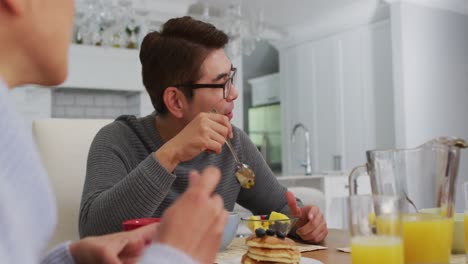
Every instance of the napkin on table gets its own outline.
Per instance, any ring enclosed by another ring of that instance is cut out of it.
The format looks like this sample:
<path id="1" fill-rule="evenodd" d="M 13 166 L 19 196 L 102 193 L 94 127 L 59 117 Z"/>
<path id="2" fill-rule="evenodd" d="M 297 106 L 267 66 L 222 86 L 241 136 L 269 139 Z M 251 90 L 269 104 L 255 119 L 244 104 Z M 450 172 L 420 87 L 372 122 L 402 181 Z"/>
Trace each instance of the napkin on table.
<path id="1" fill-rule="evenodd" d="M 345 247 L 341 248 L 336 248 L 337 250 L 343 252 L 347 253 L 351 253 L 351 249 L 348 247 Z"/>
<path id="2" fill-rule="evenodd" d="M 453 264 L 465 264 L 466 262 L 466 258 L 465 254 L 457 254 L 455 255 L 451 255 L 451 259 L 450 263 Z"/>

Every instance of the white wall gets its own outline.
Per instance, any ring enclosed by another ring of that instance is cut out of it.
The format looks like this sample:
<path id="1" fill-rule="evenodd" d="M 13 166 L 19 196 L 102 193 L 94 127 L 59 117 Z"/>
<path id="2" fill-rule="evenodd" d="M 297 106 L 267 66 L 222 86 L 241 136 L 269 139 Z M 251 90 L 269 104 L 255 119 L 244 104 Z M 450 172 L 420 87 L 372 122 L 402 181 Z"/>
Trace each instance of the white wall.
<path id="1" fill-rule="evenodd" d="M 451 135 L 468 139 L 468 23 L 468 16 L 450 11 L 402 2 L 398 2 L 391 5 L 393 59 L 394 63 L 396 138 L 397 147 L 413 147 L 419 145 L 432 138 L 444 135 Z M 459 183 L 468 180 L 468 151 L 464 150 L 461 165 Z M 458 184 L 457 197 L 457 211 L 463 210 L 463 202 L 461 184 Z"/>
<path id="2" fill-rule="evenodd" d="M 20 114 L 24 119 L 25 123 L 27 127 L 32 128 L 32 121 L 36 119 L 49 118 L 51 114 L 52 89 L 43 88 L 36 86 L 31 85 L 11 90 L 11 94 L 14 101 L 17 109 Z"/>

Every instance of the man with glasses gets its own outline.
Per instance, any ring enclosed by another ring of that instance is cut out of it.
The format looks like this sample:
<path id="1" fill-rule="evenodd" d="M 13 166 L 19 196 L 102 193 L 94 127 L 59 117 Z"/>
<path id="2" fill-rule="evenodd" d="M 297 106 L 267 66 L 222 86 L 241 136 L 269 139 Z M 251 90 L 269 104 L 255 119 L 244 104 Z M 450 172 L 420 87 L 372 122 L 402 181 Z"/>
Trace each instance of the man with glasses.
<path id="1" fill-rule="evenodd" d="M 86 179 L 82 199 L 80 217 L 80 236 L 103 234 L 120 230 L 122 222 L 127 219 L 147 217 L 159 217 L 187 188 L 189 170 L 200 170 L 209 165 L 220 167 L 223 176 L 215 191 L 223 197 L 225 208 L 231 212 L 237 203 L 257 214 L 268 214 L 272 211 L 302 215 L 297 235 L 308 242 L 320 242 L 327 234 L 327 229 L 323 216 L 316 206 L 299 207 L 293 195 L 280 185 L 257 149 L 244 132 L 229 123 L 233 116 L 234 102 L 239 95 L 234 84 L 236 70 L 222 48 L 228 43 L 228 36 L 212 25 L 186 17 L 167 20 L 160 32 L 151 32 L 144 38 L 140 53 L 143 81 L 156 112 L 146 117 L 123 116 L 101 130 L 94 140 L 89 153 Z M 255 184 L 251 189 L 242 189 L 235 176 L 236 163 L 224 142 L 229 137 L 241 162 L 249 165 L 256 175 Z M 191 221 L 191 211 L 187 211 L 187 221 Z"/>
<path id="2" fill-rule="evenodd" d="M 174 85 L 174 87 L 181 88 L 188 88 L 192 90 L 194 89 L 201 88 L 222 88 L 223 90 L 223 99 L 227 99 L 231 90 L 231 89 L 234 85 L 235 78 L 237 70 L 236 68 L 231 65 L 231 72 L 229 76 L 229 78 L 225 83 L 219 84 L 212 84 L 214 83 L 208 84 L 202 84 L 198 83 L 194 84 L 182 84 Z M 193 92 L 192 92 L 190 96 L 193 96 Z"/>

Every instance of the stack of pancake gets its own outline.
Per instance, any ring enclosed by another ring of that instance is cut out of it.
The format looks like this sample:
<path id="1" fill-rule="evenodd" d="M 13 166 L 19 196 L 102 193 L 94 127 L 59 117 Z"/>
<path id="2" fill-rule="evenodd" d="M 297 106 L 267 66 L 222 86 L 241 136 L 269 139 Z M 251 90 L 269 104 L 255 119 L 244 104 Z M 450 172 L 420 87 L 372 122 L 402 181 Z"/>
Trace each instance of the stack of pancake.
<path id="1" fill-rule="evenodd" d="M 300 259 L 301 255 L 296 246 L 294 241 L 288 238 L 279 238 L 275 236 L 270 236 L 266 235 L 262 237 L 258 237 L 253 235 L 246 239 L 246 244 L 248 247 L 248 251 L 243 255 L 241 264 L 269 263 L 267 264 L 278 263 L 294 263 L 292 264 L 300 263 Z"/>

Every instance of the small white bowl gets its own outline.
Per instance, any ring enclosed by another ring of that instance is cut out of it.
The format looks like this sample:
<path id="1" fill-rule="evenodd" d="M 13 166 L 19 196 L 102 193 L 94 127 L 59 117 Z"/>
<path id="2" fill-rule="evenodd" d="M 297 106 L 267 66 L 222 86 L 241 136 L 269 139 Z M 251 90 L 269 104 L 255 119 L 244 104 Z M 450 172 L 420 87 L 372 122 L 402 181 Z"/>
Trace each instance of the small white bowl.
<path id="1" fill-rule="evenodd" d="M 240 222 L 240 217 L 238 213 L 232 212 L 229 213 L 228 221 L 224 229 L 221 245 L 219 251 L 224 251 L 227 247 L 232 241 L 235 238 L 237 229 Z"/>

